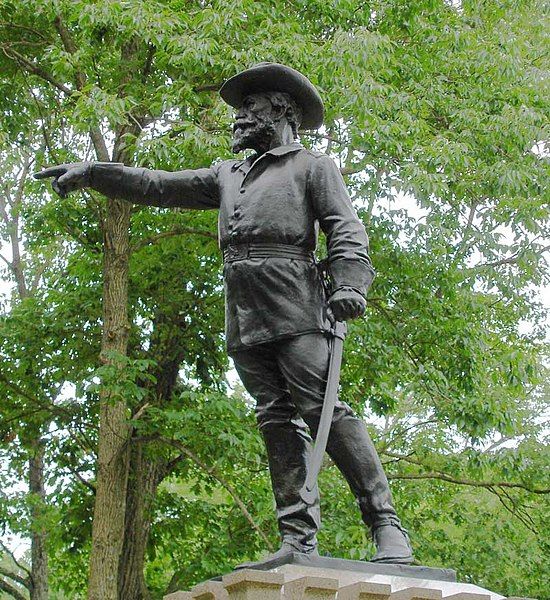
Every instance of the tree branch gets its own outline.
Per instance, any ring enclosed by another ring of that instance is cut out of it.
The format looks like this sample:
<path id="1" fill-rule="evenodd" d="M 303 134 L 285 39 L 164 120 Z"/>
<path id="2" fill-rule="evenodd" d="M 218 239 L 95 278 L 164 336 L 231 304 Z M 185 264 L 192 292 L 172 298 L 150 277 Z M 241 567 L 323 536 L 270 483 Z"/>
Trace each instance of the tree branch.
<path id="1" fill-rule="evenodd" d="M 108 162 L 110 159 L 108 150 L 104 138 L 98 125 L 90 126 L 90 137 L 99 161 Z M 77 51 L 77 47 L 69 31 L 64 24 L 59 14 L 54 18 L 54 24 L 62 41 L 63 47 L 69 54 L 74 55 Z M 85 87 L 86 83 L 86 74 L 75 66 L 75 80 L 76 86 L 79 91 Z"/>
<path id="2" fill-rule="evenodd" d="M 28 91 L 33 100 L 40 118 L 38 120 L 45 146 L 52 157 L 56 158 L 57 154 L 57 150 L 52 144 L 50 135 L 45 125 L 49 116 L 44 114 L 42 107 L 27 77 L 28 73 L 24 72 L 24 81 Z"/>
<path id="3" fill-rule="evenodd" d="M 77 51 L 77 47 L 68 30 L 63 23 L 60 15 L 57 15 L 54 20 L 55 27 L 60 36 L 64 48 L 69 54 L 74 55 Z M 79 91 L 83 89 L 86 83 L 86 78 L 83 72 L 76 68 L 75 69 L 75 79 L 77 88 Z"/>
<path id="4" fill-rule="evenodd" d="M 148 77 L 151 72 L 152 68 L 153 60 L 156 50 L 155 46 L 151 44 L 148 48 L 147 55 L 142 74 L 141 80 L 144 85 Z"/>
<path id="5" fill-rule="evenodd" d="M 21 257 L 21 252 L 19 234 L 19 215 L 23 201 L 24 187 L 28 173 L 34 161 L 30 156 L 27 155 L 21 171 L 18 175 L 18 184 L 12 204 L 11 213 L 12 213 L 10 237 L 12 249 L 12 269 L 16 280 L 20 301 L 28 296 L 28 288 Z"/>
<path id="6" fill-rule="evenodd" d="M 504 488 L 519 488 L 535 494 L 550 494 L 550 489 L 541 489 L 531 488 L 522 484 L 515 484 L 507 482 L 480 482 L 472 480 L 454 478 L 444 474 L 435 472 L 431 473 L 413 474 L 389 474 L 387 479 L 406 480 L 411 480 L 434 479 L 445 481 L 451 483 L 473 487 L 480 487 L 491 490 L 497 487 Z"/>
<path id="7" fill-rule="evenodd" d="M 526 252 L 526 248 L 522 250 L 519 250 L 510 256 L 491 262 L 479 264 L 472 268 L 475 270 L 484 268 L 488 268 L 500 266 L 508 264 L 516 264 L 521 257 Z M 550 245 L 541 248 L 541 249 L 536 251 L 536 255 L 541 255 L 550 250 Z"/>
<path id="8" fill-rule="evenodd" d="M 175 227 L 170 230 L 139 240 L 132 246 L 132 252 L 136 251 L 148 245 L 154 244 L 163 239 L 185 234 L 202 236 L 210 239 L 217 240 L 217 235 L 207 231 L 183 227 Z"/>
<path id="9" fill-rule="evenodd" d="M 32 73 L 38 76 L 69 96 L 75 92 L 62 83 L 58 81 L 52 76 L 42 67 L 32 62 L 12 48 L 2 45 L 2 50 L 7 57 L 25 67 L 27 71 Z M 99 126 L 94 126 L 90 128 L 90 136 L 95 149 L 98 160 L 105 162 L 110 160 L 109 153 L 104 139 Z M 65 46 L 67 42 L 68 30 L 64 29 L 60 30 L 56 23 L 59 32 L 65 48 L 70 53 L 70 48 L 74 48 L 74 43 Z M 82 89 L 85 84 L 85 77 L 82 72 L 76 70 L 75 76 L 77 89 Z M 63 36 L 60 32 L 63 31 Z"/>
<path id="10" fill-rule="evenodd" d="M 35 270 L 30 286 L 30 290 L 31 294 L 35 292 L 38 288 L 39 283 L 42 276 L 48 267 L 52 264 L 53 260 L 52 258 L 46 260 L 43 256 L 42 260 L 38 266 L 36 266 Z"/>
<path id="11" fill-rule="evenodd" d="M 34 404 L 34 403 L 38 403 L 38 399 L 32 396 L 16 384 L 14 383 L 7 377 L 0 372 L 0 380 L 10 389 Z"/>
<path id="12" fill-rule="evenodd" d="M 90 128 L 90 137 L 96 153 L 98 160 L 104 162 L 109 162 L 110 160 L 109 153 L 103 136 L 100 130 L 99 126 Z"/>
<path id="13" fill-rule="evenodd" d="M 0 22 L 0 27 L 20 29 L 20 30 L 27 31 L 36 35 L 44 41 L 48 41 L 48 38 L 40 31 L 30 27 L 8 22 Z"/>
<path id="14" fill-rule="evenodd" d="M 369 303 L 383 315 L 384 315 L 394 330 L 392 336 L 398 346 L 403 348 L 407 356 L 417 371 L 422 363 L 422 360 L 416 354 L 413 346 L 404 339 L 400 338 L 398 334 L 399 329 L 398 325 L 393 318 L 390 310 L 380 301 L 371 298 Z M 420 383 L 426 390 L 428 394 L 432 395 L 435 391 L 429 387 L 428 382 L 433 385 L 437 394 L 448 401 L 453 402 L 453 399 L 441 389 L 439 382 L 431 375 L 427 368 L 425 373 L 426 377 L 421 378 Z"/>
<path id="15" fill-rule="evenodd" d="M 0 549 L 7 554 L 8 554 L 16 566 L 23 571 L 28 574 L 29 578 L 31 575 L 31 571 L 20 563 L 19 562 L 16 558 L 13 552 L 0 540 Z"/>
<path id="16" fill-rule="evenodd" d="M 165 473 L 169 473 L 174 469 L 176 465 L 182 461 L 185 457 L 185 455 L 184 454 L 180 454 L 174 458 L 167 463 L 165 469 Z"/>
<path id="17" fill-rule="evenodd" d="M 179 450 L 196 464 L 209 475 L 218 481 L 227 491 L 232 497 L 246 519 L 255 531 L 260 535 L 269 551 L 273 552 L 275 549 L 265 534 L 255 522 L 252 516 L 236 491 L 216 469 L 214 465 L 210 467 L 203 462 L 196 454 L 179 441 L 162 438 L 158 438 L 163 442 Z"/>
<path id="18" fill-rule="evenodd" d="M 516 435 L 504 436 L 498 440 L 494 442 L 483 451 L 487 452 L 491 452 L 493 450 L 494 450 L 503 444 L 520 436 L 522 434 L 520 434 Z"/>
<path id="19" fill-rule="evenodd" d="M 360 167 L 359 166 L 355 167 L 351 167 L 345 166 L 347 167 L 342 167 L 341 166 L 340 171 L 342 175 L 343 176 L 351 175 L 362 172 L 366 169 L 365 168 L 364 166 Z"/>
<path id="20" fill-rule="evenodd" d="M 538 532 L 532 523 L 532 520 L 529 514 L 527 512 L 527 517 L 515 510 L 511 501 L 512 507 L 504 500 L 503 494 L 498 493 L 495 489 L 489 488 L 489 489 L 498 499 L 504 508 L 506 510 L 513 516 L 519 520 L 524 526 L 536 535 L 538 535 Z M 504 494 L 509 501 L 511 499 L 505 492 Z"/>
<path id="21" fill-rule="evenodd" d="M 473 224 L 477 209 L 478 205 L 478 200 L 477 202 L 474 198 L 471 202 L 466 224 L 463 231 L 462 238 L 458 247 L 455 253 L 454 259 L 455 261 L 461 257 L 467 250 L 467 244 Z"/>
<path id="22" fill-rule="evenodd" d="M 0 259 L 4 261 L 7 266 L 11 271 L 12 268 L 12 264 L 4 255 L 0 254 Z"/>
<path id="23" fill-rule="evenodd" d="M 23 594 L 18 591 L 19 590 L 4 580 L 0 578 L 0 590 L 1 590 L 12 596 L 13 600 L 28 600 Z"/>
<path id="24" fill-rule="evenodd" d="M 20 584 L 28 589 L 30 586 L 30 581 L 29 577 L 23 577 L 4 568 L 4 567 L 0 566 L 0 575 L 8 578 Z"/>
<path id="25" fill-rule="evenodd" d="M 113 160 L 117 162 L 121 162 L 125 163 L 129 160 L 131 147 L 127 142 L 127 137 L 130 136 L 137 139 L 143 129 L 144 116 L 137 113 L 134 115 L 132 111 L 128 111 L 127 115 L 129 123 L 123 124 L 116 133 L 113 152 Z M 117 98 L 123 98 L 127 87 L 133 79 L 135 70 L 134 63 L 139 53 L 141 44 L 138 36 L 133 35 L 127 42 L 122 45 L 121 52 L 121 62 L 123 69 L 117 91 Z M 146 62 L 141 74 L 142 79 L 145 80 L 151 67 L 153 54 L 151 52 L 151 47 L 149 47 Z"/>
<path id="26" fill-rule="evenodd" d="M 204 85 L 195 87 L 194 90 L 198 93 L 207 91 L 211 92 L 212 91 L 219 91 L 221 84 L 206 84 Z"/>
<path id="27" fill-rule="evenodd" d="M 73 475 L 87 488 L 95 495 L 96 493 L 96 489 L 95 485 L 87 480 L 75 469 L 67 465 L 65 465 L 66 467 L 71 473 Z"/>
<path id="28" fill-rule="evenodd" d="M 416 428 L 425 426 L 426 425 L 437 424 L 438 420 L 434 418 L 430 418 L 425 420 L 414 423 L 396 432 L 392 437 L 392 442 L 397 438 L 401 438 L 410 431 Z M 384 427 L 385 433 L 384 437 L 386 440 L 388 436 L 387 434 L 391 433 L 392 428 L 388 426 L 389 424 L 387 421 L 385 428 Z M 387 443 L 383 441 L 380 452 L 386 452 L 383 448 L 387 447 Z"/>
<path id="29" fill-rule="evenodd" d="M 432 479 L 436 479 L 459 485 L 463 485 L 473 487 L 480 487 L 488 489 L 495 488 L 509 488 L 522 489 L 528 492 L 536 494 L 550 494 L 550 489 L 532 488 L 524 484 L 507 482 L 492 482 L 471 480 L 452 477 L 443 472 L 426 472 L 428 473 L 408 474 L 402 474 L 388 475 L 388 479 L 408 479 L 413 480 Z M 410 463 L 424 466 L 420 462 L 412 460 L 409 457 L 385 451 L 384 454 L 392 458 L 399 460 L 403 460 Z"/>
<path id="30" fill-rule="evenodd" d="M 41 411 L 46 411 L 52 414 L 57 414 L 64 415 L 68 417 L 74 417 L 74 413 L 64 407 L 55 405 L 55 404 L 42 401 L 38 398 L 31 395 L 0 372 L 0 381 L 9 389 L 28 401 L 33 405 L 39 406 L 38 408 L 20 413 L 14 417 L 0 422 L 6 424 L 16 420 L 26 415 L 32 415 L 40 412 Z"/>
<path id="31" fill-rule="evenodd" d="M 3 196 L 0 193 L 0 216 L 8 228 L 11 223 L 11 220 L 8 214 L 7 209 L 7 203 Z"/>
<path id="32" fill-rule="evenodd" d="M 25 67 L 30 72 L 51 84 L 58 89 L 69 96 L 73 94 L 73 91 L 62 83 L 58 81 L 52 76 L 42 67 L 32 62 L 12 48 L 2 45 L 2 51 L 10 60 L 14 60 Z"/>

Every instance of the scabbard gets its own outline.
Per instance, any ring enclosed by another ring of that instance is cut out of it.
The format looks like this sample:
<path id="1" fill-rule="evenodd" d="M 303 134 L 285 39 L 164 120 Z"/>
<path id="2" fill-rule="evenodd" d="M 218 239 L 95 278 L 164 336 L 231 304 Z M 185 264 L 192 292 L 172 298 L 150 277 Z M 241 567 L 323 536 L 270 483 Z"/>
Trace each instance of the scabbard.
<path id="1" fill-rule="evenodd" d="M 302 500 L 312 506 L 316 500 L 316 485 L 326 449 L 338 392 L 343 351 L 344 340 L 347 332 L 346 322 L 336 321 L 332 331 L 332 339 L 328 373 L 322 411 L 312 456 L 309 464 L 306 480 L 300 492 Z"/>

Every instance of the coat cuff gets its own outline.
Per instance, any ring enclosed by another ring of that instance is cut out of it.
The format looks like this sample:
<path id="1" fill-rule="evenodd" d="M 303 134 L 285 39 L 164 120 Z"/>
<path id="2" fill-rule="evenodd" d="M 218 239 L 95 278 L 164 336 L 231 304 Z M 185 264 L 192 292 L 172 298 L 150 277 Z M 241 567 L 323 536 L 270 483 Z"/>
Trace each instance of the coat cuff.
<path id="1" fill-rule="evenodd" d="M 100 162 L 94 162 L 91 167 L 90 180 L 92 188 L 110 198 L 114 198 L 119 196 L 122 181 L 124 164 L 122 163 Z"/>
<path id="2" fill-rule="evenodd" d="M 371 265 L 361 261 L 345 259 L 339 259 L 330 263 L 330 274 L 332 281 L 334 290 L 343 287 L 350 287 L 359 291 L 365 296 L 375 276 L 375 272 Z"/>

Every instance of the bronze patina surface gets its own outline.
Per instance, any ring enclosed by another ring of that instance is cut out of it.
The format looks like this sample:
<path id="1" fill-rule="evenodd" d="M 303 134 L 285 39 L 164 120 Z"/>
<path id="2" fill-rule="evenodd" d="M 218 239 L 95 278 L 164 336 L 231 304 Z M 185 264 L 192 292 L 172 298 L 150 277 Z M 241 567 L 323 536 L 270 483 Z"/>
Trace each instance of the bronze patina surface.
<path id="1" fill-rule="evenodd" d="M 352 319 L 364 314 L 365 296 L 375 274 L 368 253 L 368 237 L 355 212 L 338 168 L 329 156 L 306 149 L 296 141 L 299 125 L 314 129 L 322 124 L 323 106 L 317 90 L 305 76 L 291 68 L 274 63 L 261 63 L 231 78 L 221 89 L 222 98 L 237 108 L 233 140 L 234 153 L 249 148 L 255 153 L 242 160 L 229 160 L 206 168 L 173 172 L 133 168 L 111 163 L 73 163 L 48 168 L 37 174 L 37 178 L 53 177 L 53 189 L 60 195 L 88 186 L 108 196 L 153 206 L 219 210 L 219 239 L 224 258 L 227 346 L 244 385 L 256 401 L 256 418 L 266 444 L 282 546 L 269 560 L 283 562 L 292 555 L 316 557 L 320 518 L 317 486 L 306 503 L 300 493 L 306 479 L 311 450 L 311 435 L 317 435 L 327 380 L 332 322 Z M 409 564 L 412 560 L 411 546 L 394 508 L 388 482 L 365 425 L 343 401 L 336 399 L 326 450 L 345 477 L 357 499 L 364 522 L 371 529 L 377 549 L 373 562 Z M 327 290 L 313 257 L 319 228 L 326 234 L 331 289 Z"/>

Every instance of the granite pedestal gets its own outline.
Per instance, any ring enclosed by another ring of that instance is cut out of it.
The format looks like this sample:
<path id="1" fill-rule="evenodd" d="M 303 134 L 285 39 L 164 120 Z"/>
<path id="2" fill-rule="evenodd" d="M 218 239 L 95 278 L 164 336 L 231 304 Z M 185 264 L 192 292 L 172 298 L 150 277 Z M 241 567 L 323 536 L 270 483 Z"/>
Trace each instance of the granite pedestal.
<path id="1" fill-rule="evenodd" d="M 223 576 L 198 585 L 189 591 L 176 592 L 165 596 L 164 600 L 504 600 L 503 596 L 473 584 L 457 582 L 455 570 L 420 566 L 388 565 L 322 557 L 309 557 L 302 554 L 293 554 L 282 560 L 263 563 L 258 568 L 238 570 Z"/>

